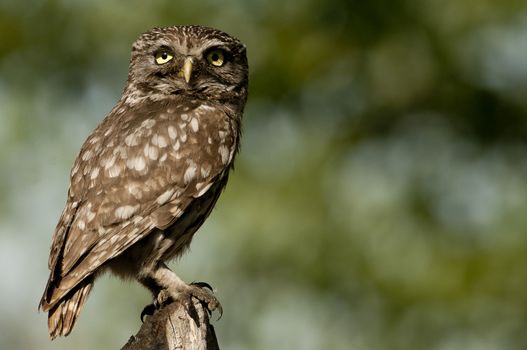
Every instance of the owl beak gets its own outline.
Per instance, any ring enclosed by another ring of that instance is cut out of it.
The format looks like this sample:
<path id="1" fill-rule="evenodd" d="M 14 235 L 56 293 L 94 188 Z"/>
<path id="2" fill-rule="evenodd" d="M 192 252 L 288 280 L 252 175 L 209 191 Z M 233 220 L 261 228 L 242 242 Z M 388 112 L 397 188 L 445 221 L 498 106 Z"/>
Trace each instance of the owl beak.
<path id="1" fill-rule="evenodd" d="M 193 64 L 193 60 L 191 57 L 187 57 L 184 62 L 183 66 L 180 72 L 179 71 L 179 76 L 185 77 L 184 78 L 187 83 L 190 81 L 192 72 Z"/>

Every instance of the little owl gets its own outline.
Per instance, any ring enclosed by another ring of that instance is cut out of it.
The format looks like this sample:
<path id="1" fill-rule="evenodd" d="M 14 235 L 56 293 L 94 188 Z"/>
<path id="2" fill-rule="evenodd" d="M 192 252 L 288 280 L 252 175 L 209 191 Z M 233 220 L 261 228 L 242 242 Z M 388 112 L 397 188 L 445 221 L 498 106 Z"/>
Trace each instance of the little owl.
<path id="1" fill-rule="evenodd" d="M 107 116 L 85 141 L 71 171 L 67 202 L 53 236 L 48 265 L 51 272 L 39 307 L 47 312 L 50 338 L 69 335 L 98 275 L 107 270 L 123 278 L 134 278 L 153 293 L 156 306 L 167 300 L 195 297 L 207 304 L 210 311 L 221 307 L 215 297 L 201 284 L 185 284 L 164 262 L 181 254 L 189 245 L 194 234 L 207 218 L 226 184 L 239 146 L 242 114 L 247 97 L 248 69 L 245 46 L 238 40 L 221 31 L 201 26 L 176 26 L 154 29 L 141 35 L 133 44 L 127 82 L 120 100 Z"/>

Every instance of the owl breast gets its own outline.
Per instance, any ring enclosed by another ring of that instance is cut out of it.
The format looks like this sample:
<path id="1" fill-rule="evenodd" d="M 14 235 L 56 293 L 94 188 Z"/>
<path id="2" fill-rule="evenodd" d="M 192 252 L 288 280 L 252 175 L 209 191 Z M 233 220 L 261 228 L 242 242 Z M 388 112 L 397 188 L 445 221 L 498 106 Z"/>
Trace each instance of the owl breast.
<path id="1" fill-rule="evenodd" d="M 151 257 L 161 260 L 166 260 L 180 253 L 187 246 L 195 232 L 207 217 L 226 183 L 238 146 L 238 124 L 220 106 L 196 101 L 180 102 L 176 97 L 168 102 L 150 101 L 121 114 L 119 106 L 103 121 L 83 147 L 72 172 L 71 196 L 84 198 L 72 225 L 73 229 L 65 248 L 66 261 L 75 262 L 75 257 L 84 254 L 75 250 L 77 240 L 81 240 L 88 243 L 106 241 L 131 245 L 121 260 L 148 260 L 148 252 L 164 251 L 163 256 Z M 125 240 L 137 238 L 140 228 L 151 233 L 131 244 Z M 159 249 L 158 244 L 171 244 L 170 249 Z M 137 227 L 130 232 L 126 229 L 133 226 Z"/>

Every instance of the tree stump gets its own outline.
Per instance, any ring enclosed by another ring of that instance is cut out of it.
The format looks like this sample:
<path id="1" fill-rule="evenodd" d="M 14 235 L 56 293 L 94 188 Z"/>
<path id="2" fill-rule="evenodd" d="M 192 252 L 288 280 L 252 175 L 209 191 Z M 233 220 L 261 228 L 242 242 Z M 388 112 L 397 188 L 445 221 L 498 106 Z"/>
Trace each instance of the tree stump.
<path id="1" fill-rule="evenodd" d="M 209 315 L 207 309 L 199 300 L 193 298 L 188 308 L 180 301 L 175 301 L 156 311 L 153 315 L 146 318 L 138 333 L 130 338 L 121 350 L 172 350 L 176 349 L 180 350 L 219 350 L 218 344 L 213 326 L 209 322 Z"/>

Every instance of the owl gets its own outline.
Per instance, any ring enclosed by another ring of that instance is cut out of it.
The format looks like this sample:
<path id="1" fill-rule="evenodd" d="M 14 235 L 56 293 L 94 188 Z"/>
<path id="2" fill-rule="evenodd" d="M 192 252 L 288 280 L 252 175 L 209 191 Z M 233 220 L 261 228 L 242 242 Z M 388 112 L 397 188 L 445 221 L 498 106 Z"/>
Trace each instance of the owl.
<path id="1" fill-rule="evenodd" d="M 168 300 L 195 297 L 204 302 L 210 310 L 220 307 L 216 298 L 201 284 L 187 284 L 166 266 L 166 261 L 181 255 L 189 245 L 193 236 L 209 215 L 225 186 L 239 147 L 242 115 L 248 92 L 248 66 L 245 47 L 240 41 L 221 31 L 203 26 L 174 26 L 163 28 L 155 28 L 143 34 L 133 43 L 127 82 L 120 100 L 84 143 L 72 167 L 67 202 L 54 232 L 48 264 L 50 275 L 38 308 L 48 313 L 49 337 L 65 336 L 70 333 L 97 277 L 107 271 L 125 279 L 134 279 L 151 291 L 157 306 Z"/>

